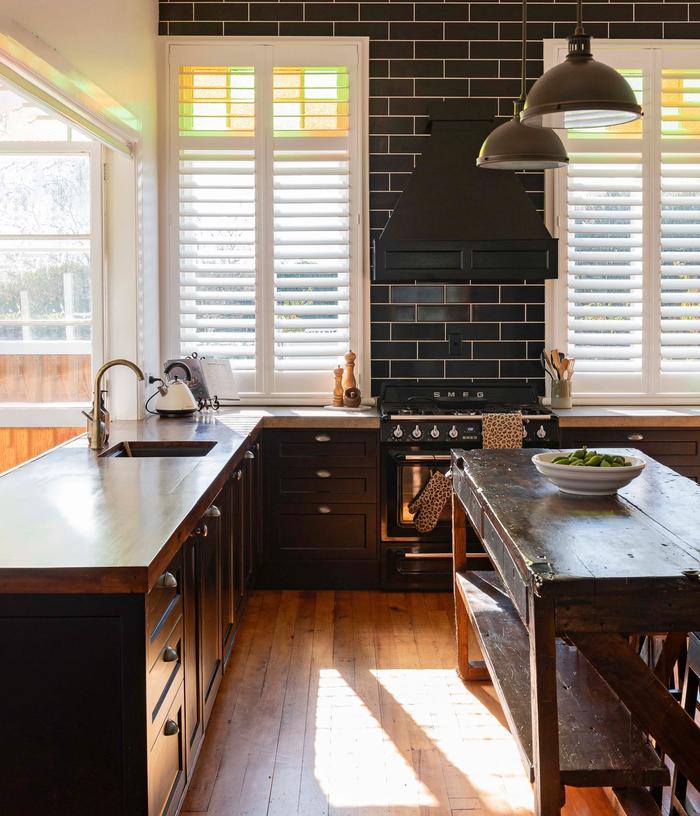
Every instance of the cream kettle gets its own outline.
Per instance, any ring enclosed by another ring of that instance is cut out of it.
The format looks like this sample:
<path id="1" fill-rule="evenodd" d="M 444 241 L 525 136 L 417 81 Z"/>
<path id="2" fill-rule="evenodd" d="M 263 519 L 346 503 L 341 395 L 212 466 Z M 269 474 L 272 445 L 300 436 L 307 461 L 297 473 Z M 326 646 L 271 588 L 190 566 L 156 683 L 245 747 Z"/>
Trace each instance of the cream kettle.
<path id="1" fill-rule="evenodd" d="M 186 383 L 175 375 L 172 379 L 166 382 L 156 378 L 152 382 L 159 382 L 156 393 L 153 395 L 156 399 L 153 412 L 163 417 L 182 417 L 189 416 L 197 411 L 199 407 L 190 389 Z M 178 367 L 185 367 L 181 362 Z M 165 372 L 166 378 L 168 374 L 167 368 Z"/>

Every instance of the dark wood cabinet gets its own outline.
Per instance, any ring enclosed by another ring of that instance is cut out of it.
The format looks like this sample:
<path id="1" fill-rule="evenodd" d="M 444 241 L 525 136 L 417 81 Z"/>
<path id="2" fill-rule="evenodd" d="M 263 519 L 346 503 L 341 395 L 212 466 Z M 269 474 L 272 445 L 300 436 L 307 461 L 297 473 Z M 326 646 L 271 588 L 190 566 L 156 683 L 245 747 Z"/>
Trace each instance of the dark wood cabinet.
<path id="1" fill-rule="evenodd" d="M 637 448 L 665 465 L 697 482 L 700 480 L 700 429 L 656 428 L 566 428 L 560 428 L 561 446 L 567 448 L 580 447 Z"/>
<path id="2" fill-rule="evenodd" d="M 235 637 L 243 612 L 245 599 L 248 591 L 254 583 L 257 560 L 256 549 L 260 524 L 257 482 L 259 478 L 259 455 L 260 447 L 257 443 L 244 453 L 220 497 L 222 509 L 221 528 L 221 628 L 224 667 L 228 661 Z"/>
<path id="3" fill-rule="evenodd" d="M 197 527 L 184 544 L 185 576 L 184 594 L 185 602 L 185 702 L 187 745 L 190 763 L 193 764 L 196 759 L 221 679 L 223 649 L 221 635 L 221 579 L 222 567 L 221 552 L 222 508 L 215 502 L 207 511 Z M 225 500 L 225 493 L 218 496 L 216 501 Z"/>
<path id="4" fill-rule="evenodd" d="M 379 571 L 377 541 L 378 509 L 378 440 L 376 431 L 356 430 L 329 430 L 320 428 L 309 430 L 267 430 L 263 437 L 264 461 L 263 555 L 262 580 L 265 586 L 304 588 L 371 588 L 378 585 Z"/>

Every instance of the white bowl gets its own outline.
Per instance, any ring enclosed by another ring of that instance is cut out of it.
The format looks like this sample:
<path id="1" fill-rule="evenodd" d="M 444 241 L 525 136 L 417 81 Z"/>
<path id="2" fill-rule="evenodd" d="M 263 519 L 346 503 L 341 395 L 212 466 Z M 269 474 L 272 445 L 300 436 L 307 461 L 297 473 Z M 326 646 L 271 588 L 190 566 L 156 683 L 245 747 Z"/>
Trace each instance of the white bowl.
<path id="1" fill-rule="evenodd" d="M 562 455 L 561 451 L 540 453 L 533 456 L 532 460 L 537 470 L 563 492 L 571 494 L 596 496 L 597 495 L 613 495 L 621 488 L 628 484 L 641 473 L 645 466 L 645 462 L 640 458 L 632 456 L 625 456 L 627 465 L 615 468 L 587 467 L 581 467 L 559 464 L 553 464 L 552 460 Z"/>

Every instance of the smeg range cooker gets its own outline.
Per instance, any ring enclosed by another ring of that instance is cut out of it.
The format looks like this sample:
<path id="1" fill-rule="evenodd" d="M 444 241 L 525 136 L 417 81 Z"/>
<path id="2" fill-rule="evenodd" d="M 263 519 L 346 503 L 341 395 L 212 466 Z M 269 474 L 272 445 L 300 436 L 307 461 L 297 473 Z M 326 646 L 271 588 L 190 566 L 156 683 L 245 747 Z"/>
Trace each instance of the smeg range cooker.
<path id="1" fill-rule="evenodd" d="M 429 533 L 418 533 L 408 506 L 436 469 L 446 472 L 449 468 L 451 448 L 477 449 L 482 447 L 481 417 L 486 413 L 521 412 L 523 420 L 523 447 L 558 447 L 558 420 L 549 409 L 538 404 L 536 392 L 531 385 L 478 384 L 453 381 L 433 384 L 402 381 L 385 381 L 379 397 L 380 432 L 382 584 L 384 588 L 447 590 L 451 589 L 451 507 L 446 507 L 435 529 Z M 482 549 L 474 536 L 474 553 Z"/>

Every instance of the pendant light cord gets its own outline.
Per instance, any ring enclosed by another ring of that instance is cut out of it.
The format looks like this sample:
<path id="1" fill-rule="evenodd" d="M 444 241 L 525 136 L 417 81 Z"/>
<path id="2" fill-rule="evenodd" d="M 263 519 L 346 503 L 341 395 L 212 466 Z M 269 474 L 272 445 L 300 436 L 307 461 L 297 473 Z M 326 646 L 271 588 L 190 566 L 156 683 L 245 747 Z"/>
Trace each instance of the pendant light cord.
<path id="1" fill-rule="evenodd" d="M 526 72 L 527 68 L 526 64 L 527 54 L 527 0 L 523 0 L 522 5 L 522 40 L 521 63 L 521 86 L 519 102 L 523 105 L 526 98 Z"/>
<path id="2" fill-rule="evenodd" d="M 583 9 L 582 11 L 583 0 L 577 0 L 577 22 L 575 31 L 575 35 L 579 35 L 584 34 L 583 21 Z"/>

